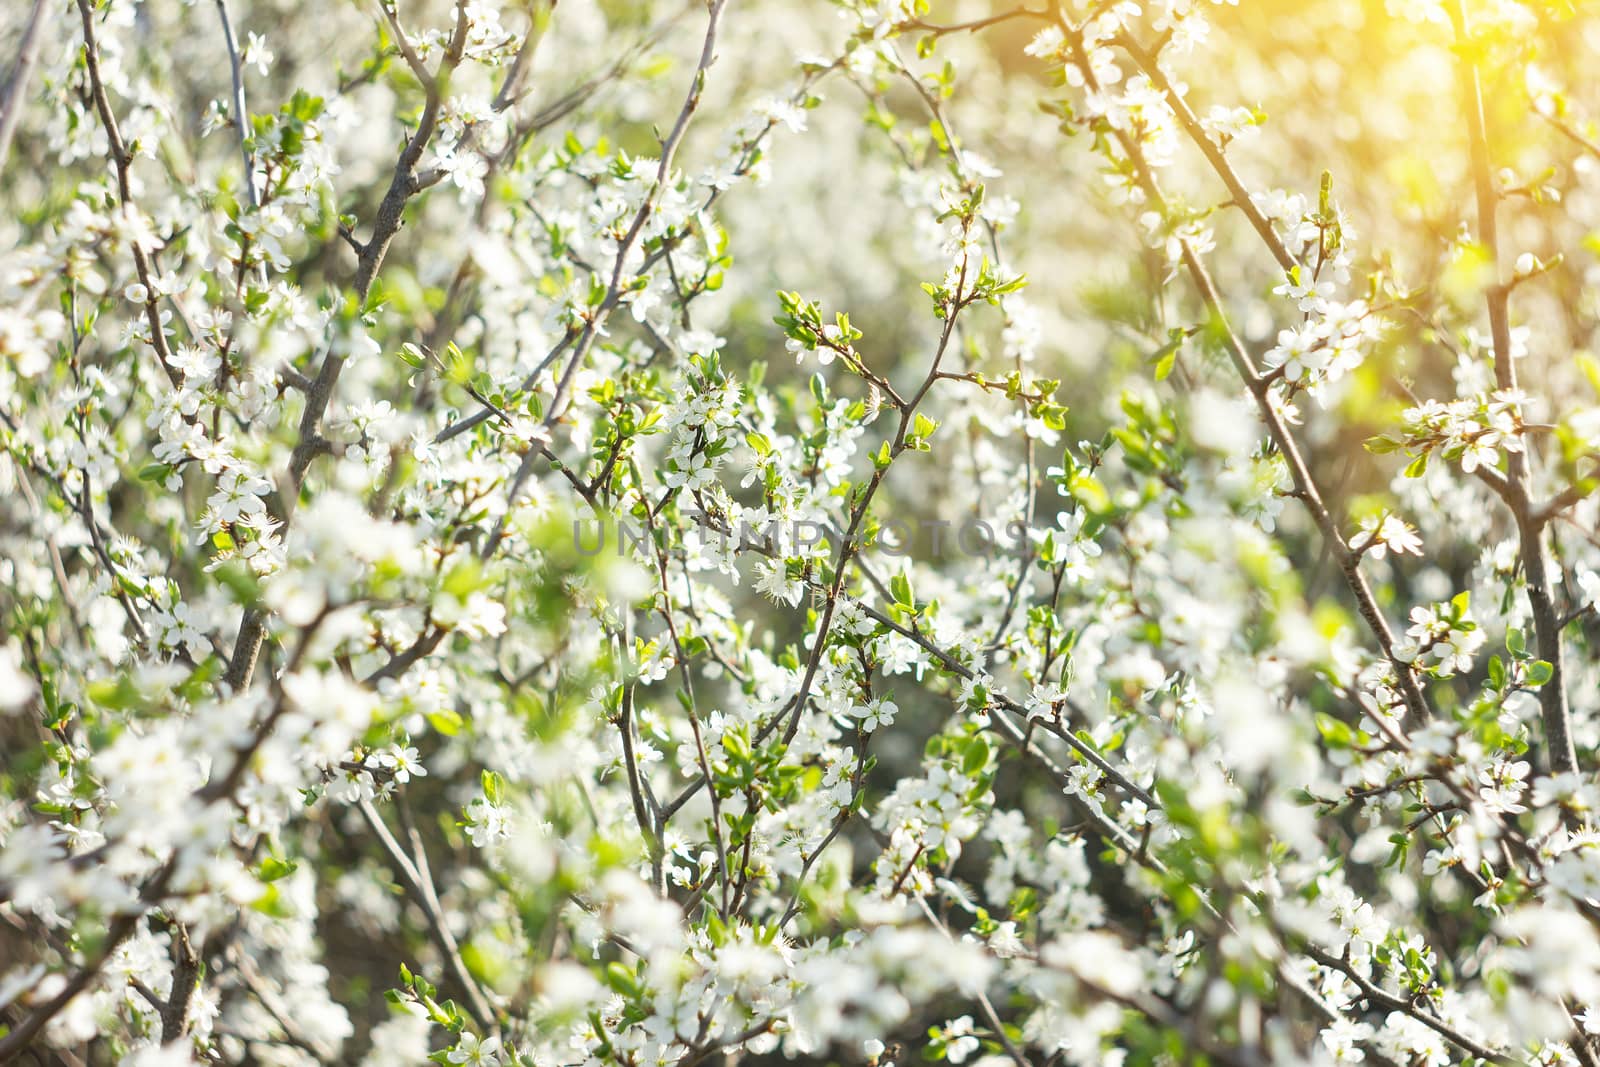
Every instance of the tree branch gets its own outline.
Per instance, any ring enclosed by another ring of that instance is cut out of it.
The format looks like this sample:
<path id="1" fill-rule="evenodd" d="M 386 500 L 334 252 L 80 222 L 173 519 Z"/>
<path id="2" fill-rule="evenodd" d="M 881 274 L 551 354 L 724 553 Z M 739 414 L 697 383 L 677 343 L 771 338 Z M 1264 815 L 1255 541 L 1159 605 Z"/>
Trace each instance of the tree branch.
<path id="1" fill-rule="evenodd" d="M 44 12 L 47 0 L 35 0 L 18 47 L 18 51 L 3 92 L 0 96 L 0 174 L 4 171 L 13 138 L 19 123 L 30 80 L 43 42 Z"/>
<path id="2" fill-rule="evenodd" d="M 1545 546 L 1544 521 L 1531 500 L 1529 462 L 1532 443 L 1525 439 L 1524 451 L 1507 451 L 1506 501 L 1516 522 L 1538 656 L 1551 665 L 1552 675 L 1538 691 L 1548 765 L 1555 773 L 1571 773 L 1578 770 L 1565 685 L 1564 645 L 1560 620 L 1552 592 L 1552 563 Z M 1487 251 L 1494 277 L 1485 295 L 1493 345 L 1496 385 L 1500 391 L 1515 391 L 1518 387 L 1509 320 L 1509 290 L 1502 279 L 1497 223 L 1498 198 L 1494 185 L 1478 69 L 1471 55 L 1466 9 L 1462 0 L 1455 0 L 1449 11 L 1456 31 L 1458 84 L 1469 133 L 1469 148 L 1477 212 L 1478 238 Z"/>

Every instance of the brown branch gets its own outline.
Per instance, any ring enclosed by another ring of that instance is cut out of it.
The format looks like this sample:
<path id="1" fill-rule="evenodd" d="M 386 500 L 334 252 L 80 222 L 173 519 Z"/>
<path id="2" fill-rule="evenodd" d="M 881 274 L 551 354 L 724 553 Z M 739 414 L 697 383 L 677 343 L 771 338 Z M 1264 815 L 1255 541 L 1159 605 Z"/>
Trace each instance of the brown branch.
<path id="1" fill-rule="evenodd" d="M 442 84 L 463 58 L 469 28 L 466 0 L 457 0 L 455 27 L 440 65 L 440 72 L 425 79 L 427 96 L 419 124 L 397 160 L 387 192 L 379 208 L 370 237 L 363 243 L 346 234 L 345 239 L 360 249 L 353 288 L 358 301 L 364 305 L 390 243 L 401 226 L 404 207 L 417 190 L 415 170 L 425 148 L 437 128 L 442 102 Z M 322 452 L 320 428 L 347 357 L 333 352 L 326 343 L 321 366 L 310 384 L 298 428 L 298 434 L 282 487 L 279 519 L 284 537 L 306 474 L 313 460 Z M 265 634 L 267 615 L 261 607 L 249 607 L 244 612 L 223 681 L 236 693 L 249 685 Z M 385 16 L 394 19 L 386 7 Z"/>
<path id="2" fill-rule="evenodd" d="M 100 54 L 94 26 L 93 8 L 90 0 L 76 0 L 81 20 L 85 62 L 92 98 L 108 139 L 109 152 L 116 178 L 119 204 L 125 212 L 138 211 L 132 196 L 129 176 L 133 156 L 123 140 L 104 85 L 100 69 Z M 159 309 L 159 294 L 153 283 L 150 260 L 145 251 L 133 240 L 130 249 L 136 273 L 147 294 L 143 306 L 153 348 L 164 372 L 175 389 L 182 386 L 183 377 L 171 364 L 172 354 L 166 340 Z"/>
<path id="3" fill-rule="evenodd" d="M 654 209 L 655 201 L 664 187 L 677 151 L 699 106 L 708 71 L 714 61 L 718 29 L 727 0 L 711 0 L 707 26 L 698 64 L 674 125 L 664 141 L 654 180 L 617 249 L 607 290 L 599 306 L 592 311 L 576 341 L 573 352 L 558 382 L 543 421 L 544 428 L 549 429 L 561 415 L 566 395 L 579 369 L 585 361 L 602 324 L 620 301 L 625 263 Z M 486 559 L 496 551 L 522 489 L 531 473 L 535 457 L 531 452 L 519 466 L 512 479 L 504 512 L 497 522 L 493 531 L 480 548 L 480 557 Z"/>
<path id="4" fill-rule="evenodd" d="M 3 172 L 15 132 L 19 124 L 29 84 L 43 41 L 45 0 L 35 0 L 19 44 L 17 55 L 0 99 L 0 172 Z"/>
<path id="5" fill-rule="evenodd" d="M 1576 773 L 1577 763 L 1565 685 L 1565 663 L 1561 621 L 1553 599 L 1551 571 L 1554 565 L 1547 552 L 1544 529 L 1546 524 L 1533 503 L 1530 490 L 1529 445 L 1522 451 L 1507 451 L 1507 490 L 1503 495 L 1517 526 L 1526 586 L 1539 657 L 1551 665 L 1552 674 L 1538 692 L 1548 765 L 1556 773 Z M 1501 392 L 1518 389 L 1509 318 L 1509 288 L 1502 282 L 1497 221 L 1498 199 L 1493 180 L 1479 71 L 1472 57 L 1465 4 L 1456 0 L 1450 11 L 1457 38 L 1458 82 L 1469 135 L 1469 148 L 1477 211 L 1478 237 L 1488 254 L 1495 277 L 1485 296 L 1492 337 L 1496 386 Z"/>
<path id="6" fill-rule="evenodd" d="M 190 941 L 187 928 L 181 922 L 173 921 L 171 934 L 174 967 L 169 998 L 160 1008 L 162 1026 L 161 1041 L 162 1045 L 170 1045 L 182 1038 L 187 1028 L 187 1019 L 190 1002 L 197 987 L 201 961 Z"/>
<path id="7" fill-rule="evenodd" d="M 1298 266 L 1298 261 L 1281 241 L 1271 223 L 1259 210 L 1248 192 L 1227 160 L 1222 148 L 1217 145 L 1162 70 L 1157 57 L 1144 49 L 1128 34 L 1118 34 L 1117 42 L 1163 94 L 1188 136 L 1201 151 L 1231 194 L 1233 203 L 1246 217 L 1265 243 L 1282 269 L 1287 273 Z"/>
<path id="8" fill-rule="evenodd" d="M 1210 314 L 1232 363 L 1249 390 L 1268 433 L 1288 467 L 1297 495 L 1310 511 L 1355 600 L 1358 609 L 1392 668 L 1412 722 L 1421 723 L 1431 718 L 1431 711 L 1410 664 L 1396 657 L 1394 635 L 1360 566 L 1360 556 L 1351 551 L 1318 489 L 1296 441 L 1271 400 L 1270 383 L 1260 376 L 1251 356 L 1229 324 L 1222 301 L 1206 267 L 1187 239 L 1180 241 L 1181 260 Z M 1167 202 L 1138 144 L 1124 130 L 1113 130 L 1115 138 L 1155 210 L 1165 215 Z M 1061 18 L 1060 24 L 1072 49 L 1073 58 L 1091 91 L 1099 92 L 1099 82 L 1085 52 L 1081 32 Z M 1217 162 L 1231 175 L 1219 152 Z"/>
<path id="9" fill-rule="evenodd" d="M 61 989 L 49 1000 L 37 1007 L 0 1039 L 0 1064 L 8 1062 L 28 1049 L 39 1032 L 58 1014 L 94 982 L 115 952 L 136 930 L 146 908 L 163 893 L 178 868 L 175 856 L 166 862 L 141 888 L 139 899 L 142 906 L 135 910 L 121 913 L 113 919 L 96 954 L 67 979 Z"/>

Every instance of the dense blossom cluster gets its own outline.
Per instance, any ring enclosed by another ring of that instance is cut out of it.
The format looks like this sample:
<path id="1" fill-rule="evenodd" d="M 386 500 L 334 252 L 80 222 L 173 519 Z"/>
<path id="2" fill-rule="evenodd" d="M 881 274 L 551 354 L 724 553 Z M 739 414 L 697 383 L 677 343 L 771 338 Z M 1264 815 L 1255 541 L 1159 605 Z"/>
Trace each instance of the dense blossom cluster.
<path id="1" fill-rule="evenodd" d="M 1596 358 L 1600 151 L 1593 15 L 1532 0 L 1275 4 L 1133 0 L 699 0 L 663 4 L 469 0 L 37 0 L 0 11 L 0 408 L 0 1062 L 327 1065 L 1074 1064 L 1600 1064 L 1600 362 Z"/>

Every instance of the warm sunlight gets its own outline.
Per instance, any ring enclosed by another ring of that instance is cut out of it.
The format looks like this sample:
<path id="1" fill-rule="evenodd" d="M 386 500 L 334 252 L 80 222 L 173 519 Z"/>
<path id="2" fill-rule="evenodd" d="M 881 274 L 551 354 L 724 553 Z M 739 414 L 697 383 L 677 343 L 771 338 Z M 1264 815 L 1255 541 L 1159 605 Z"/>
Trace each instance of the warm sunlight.
<path id="1" fill-rule="evenodd" d="M 0 5 L 0 1065 L 155 1067 L 914 1067 L 1600 1067 L 1600 9 L 1564 0 L 13 0 Z"/>

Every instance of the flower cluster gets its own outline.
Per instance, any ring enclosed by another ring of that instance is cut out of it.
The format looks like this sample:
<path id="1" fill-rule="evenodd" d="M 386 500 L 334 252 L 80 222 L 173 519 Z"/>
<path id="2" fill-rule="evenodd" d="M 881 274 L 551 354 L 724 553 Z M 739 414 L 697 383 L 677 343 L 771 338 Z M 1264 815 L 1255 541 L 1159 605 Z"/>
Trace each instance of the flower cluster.
<path id="1" fill-rule="evenodd" d="M 1600 313 L 1593 292 L 1596 15 L 1571 4 L 1234 6 L 1165 0 L 1000 5 L 916 0 L 563 3 L 62 0 L 0 9 L 0 697 L 0 1063 L 691 1067 L 727 1061 L 903 1065 L 1596 1063 L 1600 1043 Z"/>

